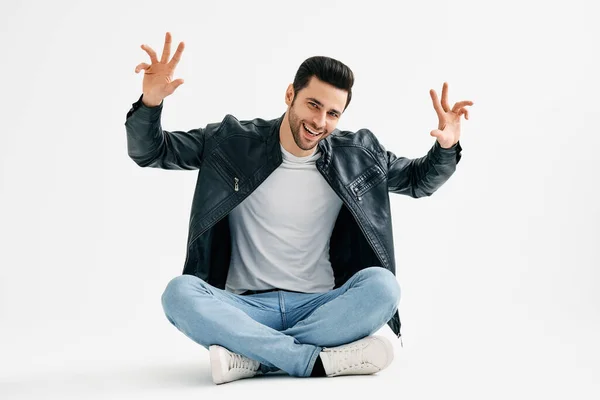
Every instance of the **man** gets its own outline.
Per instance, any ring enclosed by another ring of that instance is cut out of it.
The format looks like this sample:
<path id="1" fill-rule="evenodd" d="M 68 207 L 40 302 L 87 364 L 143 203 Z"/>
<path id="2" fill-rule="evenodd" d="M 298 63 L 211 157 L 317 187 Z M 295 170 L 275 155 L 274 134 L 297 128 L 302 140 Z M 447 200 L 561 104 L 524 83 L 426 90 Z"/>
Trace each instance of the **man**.
<path id="1" fill-rule="evenodd" d="M 159 123 L 164 100 L 184 81 L 172 77 L 185 46 L 182 41 L 170 61 L 171 34 L 167 32 L 161 60 L 149 46 L 141 45 L 153 62 L 138 64 L 136 73 L 144 69 L 143 94 L 128 112 L 126 122 L 128 154 L 139 166 L 169 169 L 199 170 L 190 219 L 187 254 L 183 274 L 170 281 L 161 298 L 167 319 L 188 337 L 209 350 L 213 382 L 218 384 L 279 370 L 298 377 L 373 374 L 387 367 L 393 360 L 393 347 L 385 337 L 371 335 L 387 323 L 400 338 L 399 300 L 400 290 L 395 273 L 389 192 L 418 197 L 431 195 L 452 175 L 460 158 L 460 120 L 471 101 L 458 102 L 451 110 L 448 105 L 446 82 L 443 87 L 441 105 L 434 90 L 430 92 L 439 121 L 438 128 L 429 133 L 437 139 L 427 155 L 418 159 L 399 158 L 384 148 L 367 128 L 354 132 L 336 130 L 337 123 L 350 102 L 354 78 L 351 70 L 339 61 L 326 57 L 312 57 L 303 62 L 285 93 L 286 111 L 279 119 L 240 121 L 228 114 L 221 122 L 188 131 L 164 131 Z"/>

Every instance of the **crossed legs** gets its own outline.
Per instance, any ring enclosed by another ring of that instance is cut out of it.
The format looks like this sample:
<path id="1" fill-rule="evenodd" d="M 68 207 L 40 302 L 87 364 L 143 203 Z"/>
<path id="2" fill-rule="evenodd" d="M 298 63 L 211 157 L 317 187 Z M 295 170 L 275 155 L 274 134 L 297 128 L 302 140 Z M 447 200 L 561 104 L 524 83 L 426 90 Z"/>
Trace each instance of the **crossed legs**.
<path id="1" fill-rule="evenodd" d="M 372 334 L 382 327 L 394 314 L 400 299 L 400 288 L 394 275 L 382 267 L 371 267 L 359 271 L 340 287 L 325 293 L 308 294 L 288 292 L 272 292 L 248 296 L 237 295 L 214 287 L 192 275 L 182 275 L 171 279 L 162 296 L 162 305 L 168 320 L 184 334 L 207 349 L 213 344 L 218 344 L 234 352 L 260 362 L 262 372 L 268 372 L 280 369 L 293 376 L 303 377 L 310 376 L 316 359 L 323 347 L 331 347 L 351 342 Z"/>

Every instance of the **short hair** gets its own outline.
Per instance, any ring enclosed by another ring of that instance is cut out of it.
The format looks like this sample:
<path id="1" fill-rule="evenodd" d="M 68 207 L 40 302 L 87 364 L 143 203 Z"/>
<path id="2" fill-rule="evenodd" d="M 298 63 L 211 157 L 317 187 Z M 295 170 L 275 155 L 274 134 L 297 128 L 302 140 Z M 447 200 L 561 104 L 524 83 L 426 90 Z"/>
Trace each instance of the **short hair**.
<path id="1" fill-rule="evenodd" d="M 332 58 L 324 56 L 314 56 L 305 60 L 300 66 L 296 74 L 293 82 L 294 94 L 294 98 L 292 102 L 295 101 L 296 95 L 301 89 L 307 87 L 312 76 L 316 76 L 320 80 L 348 92 L 347 99 L 344 111 L 348 106 L 352 96 L 352 87 L 354 83 L 354 75 L 351 69 L 341 62 Z"/>

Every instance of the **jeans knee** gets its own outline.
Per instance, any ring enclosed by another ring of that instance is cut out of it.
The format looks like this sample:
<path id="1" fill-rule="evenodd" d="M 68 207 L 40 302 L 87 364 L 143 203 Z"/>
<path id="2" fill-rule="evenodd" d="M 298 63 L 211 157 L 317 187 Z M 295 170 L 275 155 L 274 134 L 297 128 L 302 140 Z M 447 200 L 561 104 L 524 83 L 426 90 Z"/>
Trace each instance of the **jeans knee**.
<path id="1" fill-rule="evenodd" d="M 381 267 L 370 267 L 360 271 L 371 285 L 373 285 L 373 289 L 380 304 L 382 303 L 387 304 L 394 308 L 398 307 L 401 295 L 401 290 L 396 277 L 392 272 L 385 268 Z"/>
<path id="2" fill-rule="evenodd" d="M 161 297 L 161 301 L 163 309 L 168 318 L 175 311 L 181 308 L 181 302 L 186 298 L 190 291 L 190 288 L 195 284 L 197 285 L 198 278 L 196 276 L 184 274 L 177 276 L 169 281 Z"/>

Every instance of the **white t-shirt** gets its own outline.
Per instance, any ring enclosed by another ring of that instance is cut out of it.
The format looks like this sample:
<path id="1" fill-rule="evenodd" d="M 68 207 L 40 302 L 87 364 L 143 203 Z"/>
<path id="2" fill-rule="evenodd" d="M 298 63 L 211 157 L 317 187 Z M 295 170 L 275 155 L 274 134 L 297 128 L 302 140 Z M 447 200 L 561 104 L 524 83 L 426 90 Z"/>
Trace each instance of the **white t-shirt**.
<path id="1" fill-rule="evenodd" d="M 318 171 L 315 164 L 321 155 L 317 146 L 313 155 L 299 158 L 286 151 L 280 143 L 283 159 L 282 164 L 249 196 L 230 213 L 229 220 L 232 242 L 232 252 L 226 290 L 238 294 L 248 290 L 263 290 L 275 288 L 310 293 L 326 292 L 334 288 L 334 277 L 329 258 L 329 242 L 334 225 L 342 205 L 341 200 Z"/>

